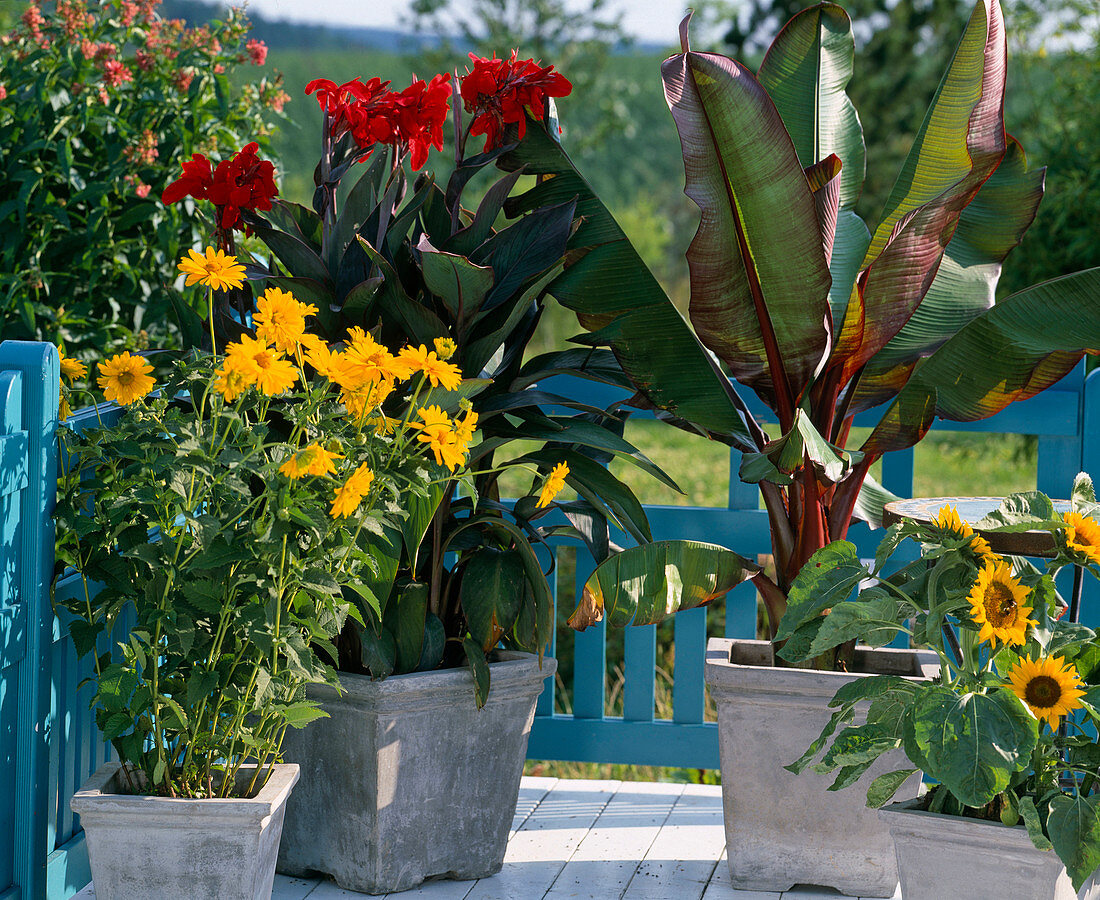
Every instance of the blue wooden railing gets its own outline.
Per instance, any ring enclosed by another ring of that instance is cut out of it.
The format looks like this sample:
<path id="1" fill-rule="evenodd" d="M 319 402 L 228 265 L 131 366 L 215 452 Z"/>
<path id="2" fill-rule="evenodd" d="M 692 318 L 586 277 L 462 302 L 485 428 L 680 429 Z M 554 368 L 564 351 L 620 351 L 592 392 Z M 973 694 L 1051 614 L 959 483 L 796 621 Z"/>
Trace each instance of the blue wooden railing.
<path id="1" fill-rule="evenodd" d="M 58 462 L 56 445 L 59 363 L 50 344 L 0 343 L 0 900 L 67 899 L 90 880 L 80 823 L 68 810 L 69 797 L 110 752 L 97 733 L 82 682 L 88 665 L 77 665 L 65 618 L 55 617 L 49 595 L 54 563 L 52 514 Z M 555 713 L 556 689 L 551 678 L 540 700 L 528 752 L 531 758 L 712 768 L 718 765 L 716 726 L 704 720 L 703 659 L 708 632 L 751 638 L 756 630 L 756 600 L 751 586 L 742 585 L 712 609 L 684 612 L 675 618 L 672 718 L 657 718 L 656 670 L 658 663 L 657 626 L 627 629 L 623 637 L 624 686 L 621 717 L 607 715 L 608 636 L 603 625 L 575 635 L 559 627 L 563 640 L 572 640 L 571 714 Z M 1085 377 L 1083 365 L 1038 398 L 1014 405 L 994 419 L 952 429 L 1038 435 L 1037 487 L 1053 495 L 1064 494 L 1077 470 L 1100 471 L 1100 376 Z M 687 538 L 722 543 L 749 557 L 769 552 L 768 520 L 759 506 L 757 489 L 737 481 L 738 453 L 730 456 L 729 500 L 726 508 L 646 507 L 655 538 Z M 561 603 L 559 622 L 568 614 L 593 565 L 582 548 L 574 551 L 573 582 L 556 584 L 563 565 L 555 569 L 555 594 Z M 911 450 L 883 460 L 883 482 L 897 494 L 911 495 L 913 458 Z M 604 407 L 624 397 L 591 383 L 564 380 L 547 387 Z M 1100 593 L 1087 583 L 1081 620 L 1100 621 Z M 68 424 L 78 430 L 114 413 L 104 408 L 76 412 Z M 862 524 L 849 535 L 870 557 L 877 538 Z M 79 578 L 69 577 L 56 584 L 58 597 L 83 589 Z"/>

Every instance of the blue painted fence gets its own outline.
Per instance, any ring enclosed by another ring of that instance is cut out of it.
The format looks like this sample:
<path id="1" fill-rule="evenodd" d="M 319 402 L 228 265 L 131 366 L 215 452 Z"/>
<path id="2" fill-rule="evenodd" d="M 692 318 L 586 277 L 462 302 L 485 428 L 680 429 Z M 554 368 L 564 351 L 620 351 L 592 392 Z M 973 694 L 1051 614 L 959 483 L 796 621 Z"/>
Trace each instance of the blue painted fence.
<path id="1" fill-rule="evenodd" d="M 85 691 L 78 688 L 89 669 L 76 661 L 66 622 L 54 616 L 49 594 L 54 562 L 52 513 L 58 467 L 56 440 L 59 365 L 56 350 L 48 344 L 0 343 L 0 900 L 66 899 L 90 880 L 80 823 L 68 810 L 69 797 L 110 751 L 97 734 Z M 703 659 L 708 627 L 730 636 L 749 637 L 755 634 L 756 602 L 751 586 L 741 586 L 713 610 L 692 610 L 675 617 L 672 719 L 655 717 L 657 627 L 627 629 L 622 664 L 625 674 L 622 717 L 607 715 L 607 636 L 602 626 L 562 639 L 575 641 L 571 715 L 555 713 L 555 685 L 550 678 L 541 697 L 529 747 L 530 758 L 714 768 L 718 765 L 715 725 L 704 721 Z M 1038 488 L 1054 495 L 1065 494 L 1074 474 L 1082 469 L 1100 473 L 1100 372 L 1085 378 L 1083 366 L 1037 398 L 1013 406 L 992 420 L 952 429 L 1039 435 Z M 722 543 L 749 557 L 769 551 L 768 526 L 755 489 L 736 480 L 739 456 L 735 451 L 730 460 L 729 502 L 726 508 L 646 507 L 655 538 L 687 538 Z M 908 497 L 912 486 L 913 458 L 911 450 L 883 460 L 883 483 L 894 492 Z M 582 548 L 576 552 L 574 583 L 553 585 L 560 601 L 559 620 L 568 614 L 593 565 Z M 624 398 L 599 386 L 565 380 L 548 388 L 603 406 Z M 67 424 L 77 429 L 114 416 L 109 407 L 77 412 Z M 1081 620 L 1100 621 L 1100 592 L 1087 582 Z M 865 526 L 856 526 L 849 536 L 870 557 L 877 540 Z M 79 577 L 68 577 L 55 586 L 59 596 L 83 589 Z"/>

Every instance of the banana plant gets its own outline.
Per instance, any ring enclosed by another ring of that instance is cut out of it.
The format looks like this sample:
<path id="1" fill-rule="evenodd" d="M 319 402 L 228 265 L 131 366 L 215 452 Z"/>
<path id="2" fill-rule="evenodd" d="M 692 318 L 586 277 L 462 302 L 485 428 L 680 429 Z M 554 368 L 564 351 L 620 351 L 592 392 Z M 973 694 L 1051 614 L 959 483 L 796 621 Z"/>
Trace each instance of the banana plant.
<path id="1" fill-rule="evenodd" d="M 725 56 L 690 50 L 687 19 L 680 25 L 682 51 L 662 64 L 665 94 L 682 143 L 687 193 L 701 209 L 701 223 L 688 251 L 692 295 L 685 322 L 551 133 L 538 128 L 500 164 L 549 177 L 505 207 L 512 213 L 576 197 L 579 226 L 570 241 L 571 260 L 548 291 L 578 315 L 591 345 L 610 348 L 637 390 L 633 403 L 657 410 L 660 417 L 742 450 L 741 479 L 759 485 L 768 511 L 776 572 L 750 574 L 766 605 L 774 638 L 793 579 L 815 551 L 844 536 L 855 516 L 876 523 L 888 494 L 867 475 L 881 455 L 919 443 L 937 416 L 961 422 L 987 417 L 1054 384 L 1100 342 L 1100 269 L 1075 273 L 994 302 L 1002 262 L 1030 226 L 1043 193 L 1045 170 L 1029 168 L 1021 145 L 1005 132 L 1003 114 L 1007 55 L 1002 14 L 997 0 L 978 0 L 876 226 L 869 229 L 854 211 L 866 168 L 860 119 L 845 89 L 855 68 L 852 25 L 842 7 L 824 2 L 802 11 L 782 29 L 756 72 Z M 606 615 L 597 573 L 571 623 L 582 628 Z M 772 435 L 753 419 L 739 392 L 751 389 L 772 411 L 779 430 Z M 849 445 L 854 414 L 880 408 L 878 423 L 859 447 Z M 675 604 L 680 608 L 709 602 L 710 591 L 684 589 Z M 639 548 L 631 553 L 639 565 L 651 549 Z"/>

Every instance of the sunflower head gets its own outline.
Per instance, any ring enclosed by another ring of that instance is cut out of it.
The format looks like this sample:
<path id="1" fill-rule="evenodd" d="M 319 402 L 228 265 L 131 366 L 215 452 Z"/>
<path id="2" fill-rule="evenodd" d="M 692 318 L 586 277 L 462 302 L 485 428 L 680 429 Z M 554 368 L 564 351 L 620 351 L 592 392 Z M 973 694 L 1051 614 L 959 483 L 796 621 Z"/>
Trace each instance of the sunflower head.
<path id="1" fill-rule="evenodd" d="M 1022 645 L 1025 641 L 1031 607 L 1025 604 L 1029 590 L 1011 575 L 1011 567 L 1006 560 L 987 561 L 980 571 L 968 597 L 973 621 L 980 626 L 979 637 L 982 641 L 998 639 L 1007 644 Z"/>
<path id="2" fill-rule="evenodd" d="M 1057 729 L 1062 716 L 1082 706 L 1081 699 L 1085 692 L 1080 689 L 1080 677 L 1073 664 L 1065 664 L 1062 657 L 1053 656 L 1038 660 L 1023 658 L 1009 674 L 1008 686 L 1031 710 L 1036 717 L 1049 723 L 1052 729 Z"/>
<path id="3" fill-rule="evenodd" d="M 997 561 L 987 540 L 976 534 L 972 527 L 960 517 L 955 507 L 946 504 L 939 511 L 932 521 L 932 525 L 941 531 L 944 537 L 949 537 L 959 539 L 969 539 L 966 549 L 970 550 L 977 559 L 979 566 L 983 565 L 988 561 Z"/>
<path id="4" fill-rule="evenodd" d="M 547 507 L 565 487 L 565 480 L 570 471 L 568 465 L 563 461 L 556 464 L 552 469 L 543 485 L 536 507 L 541 508 Z"/>
<path id="5" fill-rule="evenodd" d="M 1083 516 L 1074 512 L 1068 512 L 1062 515 L 1065 523 L 1064 535 L 1067 548 L 1071 554 L 1092 564 L 1100 564 L 1100 526 L 1094 518 Z"/>

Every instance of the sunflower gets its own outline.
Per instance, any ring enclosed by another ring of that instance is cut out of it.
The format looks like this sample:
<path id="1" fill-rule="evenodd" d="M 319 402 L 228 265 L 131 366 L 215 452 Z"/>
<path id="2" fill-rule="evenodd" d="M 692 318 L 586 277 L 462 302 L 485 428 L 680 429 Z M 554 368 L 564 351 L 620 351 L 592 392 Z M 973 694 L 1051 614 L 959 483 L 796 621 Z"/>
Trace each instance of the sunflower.
<path id="1" fill-rule="evenodd" d="M 1009 674 L 1008 686 L 1030 709 L 1037 718 L 1046 720 L 1053 730 L 1057 728 L 1062 716 L 1082 706 L 1081 699 L 1085 692 L 1080 689 L 1080 677 L 1073 664 L 1065 664 L 1062 657 L 1054 656 L 1036 661 L 1023 658 Z"/>
<path id="2" fill-rule="evenodd" d="M 567 464 L 563 461 L 555 465 L 546 479 L 536 505 L 538 509 L 548 506 L 565 487 L 565 479 L 570 470 Z"/>
<path id="3" fill-rule="evenodd" d="M 257 310 L 253 317 L 253 321 L 258 339 L 274 345 L 278 350 L 289 353 L 297 350 L 305 335 L 305 318 L 309 315 L 315 315 L 318 311 L 316 306 L 301 303 L 290 293 L 273 286 L 257 302 Z"/>
<path id="4" fill-rule="evenodd" d="M 1062 516 L 1066 524 L 1065 531 L 1065 538 L 1067 547 L 1070 551 L 1084 556 L 1089 563 L 1100 564 L 1100 525 L 1092 517 L 1086 517 L 1074 512 L 1067 512 Z"/>
<path id="5" fill-rule="evenodd" d="M 932 524 L 951 536 L 963 539 L 970 538 L 969 549 L 983 562 L 989 561 L 996 562 L 997 558 L 993 552 L 987 540 L 976 534 L 971 526 L 960 517 L 955 507 L 946 504 L 933 519 Z"/>
<path id="6" fill-rule="evenodd" d="M 455 390 L 462 381 L 461 371 L 457 366 L 439 359 L 435 351 L 429 351 L 422 343 L 419 347 L 406 346 L 398 353 L 398 360 L 410 375 L 416 372 L 423 372 L 433 387 L 443 386 L 447 390 Z"/>
<path id="7" fill-rule="evenodd" d="M 334 453 L 315 442 L 293 454 L 280 466 L 279 471 L 291 479 L 299 479 L 306 475 L 323 476 L 327 474 L 335 474 L 336 470 L 333 464 L 334 460 L 343 458 L 340 454 Z"/>
<path id="8" fill-rule="evenodd" d="M 334 499 L 329 513 L 333 518 L 349 516 L 357 510 L 364 496 L 369 492 L 374 479 L 374 473 L 366 464 L 362 464 L 355 471 L 343 484 L 334 489 Z"/>
<path id="9" fill-rule="evenodd" d="M 121 405 L 129 405 L 149 393 L 155 385 L 154 379 L 149 375 L 154 368 L 140 356 L 133 356 L 128 352 L 124 352 L 98 364 L 100 375 L 96 381 L 109 401 L 115 401 Z"/>
<path id="10" fill-rule="evenodd" d="M 242 336 L 239 343 L 229 345 L 226 349 L 226 366 L 232 366 L 239 369 L 250 385 L 255 384 L 263 394 L 270 396 L 276 395 L 291 387 L 298 380 L 298 374 L 293 364 L 265 342 L 256 340 L 247 336 Z"/>
<path id="11" fill-rule="evenodd" d="M 185 284 L 190 286 L 196 283 L 201 283 L 216 291 L 220 291 L 243 287 L 245 271 L 244 266 L 238 263 L 236 258 L 212 247 L 207 247 L 204 255 L 194 250 L 188 250 L 188 256 L 182 257 L 177 268 L 187 276 Z"/>
<path id="12" fill-rule="evenodd" d="M 1012 576 L 1010 564 L 1003 560 L 997 562 L 987 561 L 980 571 L 968 597 L 973 621 L 980 626 L 979 639 L 984 641 L 998 638 L 1007 644 L 1020 645 L 1025 641 L 1031 607 L 1024 605 L 1029 591 Z"/>

